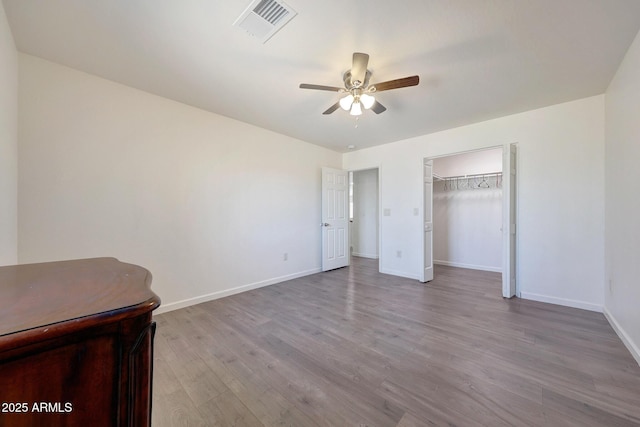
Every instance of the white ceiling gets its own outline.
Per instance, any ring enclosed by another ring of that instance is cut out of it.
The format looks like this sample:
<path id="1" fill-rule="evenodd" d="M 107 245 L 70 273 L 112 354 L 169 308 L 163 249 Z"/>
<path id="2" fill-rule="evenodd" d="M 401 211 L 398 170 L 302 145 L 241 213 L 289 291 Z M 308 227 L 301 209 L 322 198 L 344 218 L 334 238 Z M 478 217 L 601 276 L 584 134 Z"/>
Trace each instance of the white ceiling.
<path id="1" fill-rule="evenodd" d="M 232 24 L 251 1 L 247 0 L 2 0 L 18 50 L 136 88 L 342 152 L 352 143 L 359 149 L 580 98 L 603 93 L 640 27 L 640 0 L 349 0 L 284 0 L 299 14 L 265 44 Z M 420 86 L 382 92 L 376 98 L 389 109 L 379 116 L 368 110 L 357 122 L 342 109 L 328 116 L 320 114 L 339 99 L 336 93 L 298 89 L 300 82 L 341 86 L 343 72 L 350 68 L 353 51 L 370 53 L 371 83 L 419 74 Z"/>

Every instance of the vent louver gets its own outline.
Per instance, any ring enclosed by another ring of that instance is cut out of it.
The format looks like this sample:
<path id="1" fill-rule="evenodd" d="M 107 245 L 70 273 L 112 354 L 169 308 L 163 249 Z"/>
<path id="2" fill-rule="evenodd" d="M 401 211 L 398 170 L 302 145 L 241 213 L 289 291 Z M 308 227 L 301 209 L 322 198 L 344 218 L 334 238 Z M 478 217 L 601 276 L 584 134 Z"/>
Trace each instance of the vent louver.
<path id="1" fill-rule="evenodd" d="M 255 13 L 273 25 L 276 25 L 279 20 L 287 15 L 290 12 L 280 4 L 273 0 L 262 0 L 253 10 L 254 14 Z"/>
<path id="2" fill-rule="evenodd" d="M 281 1 L 271 0 L 255 0 L 244 11 L 233 24 L 233 25 L 243 29 L 251 35 L 260 39 L 264 43 L 269 39 L 297 14 L 293 9 Z"/>

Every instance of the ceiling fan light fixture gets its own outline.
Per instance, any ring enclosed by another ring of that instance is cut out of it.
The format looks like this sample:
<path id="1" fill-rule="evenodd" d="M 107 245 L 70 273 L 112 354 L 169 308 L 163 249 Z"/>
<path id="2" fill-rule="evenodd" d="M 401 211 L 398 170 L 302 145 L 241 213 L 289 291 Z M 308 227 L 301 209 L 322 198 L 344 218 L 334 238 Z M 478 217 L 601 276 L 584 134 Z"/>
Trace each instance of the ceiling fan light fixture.
<path id="1" fill-rule="evenodd" d="M 375 98 L 374 93 L 418 85 L 419 81 L 419 76 L 417 75 L 381 82 L 375 84 L 370 84 L 371 71 L 367 69 L 370 55 L 354 51 L 351 69 L 343 73 L 343 78 L 344 88 L 340 87 L 303 83 L 298 86 L 302 89 L 310 89 L 334 92 L 339 94 L 340 99 L 321 114 L 326 115 L 331 114 L 338 109 L 341 108 L 356 117 L 362 115 L 364 109 L 370 110 L 377 114 L 385 112 L 388 109 Z M 281 1 L 279 0 L 253 0 L 256 1 Z"/>
<path id="2" fill-rule="evenodd" d="M 351 107 L 350 114 L 350 115 L 355 116 L 357 116 L 362 115 L 362 111 L 361 104 L 358 100 L 358 102 L 354 102 Z"/>
<path id="3" fill-rule="evenodd" d="M 354 100 L 354 96 L 350 94 L 348 94 L 348 95 L 340 99 L 339 102 L 340 106 L 343 110 L 348 111 L 350 110 Z"/>
<path id="4" fill-rule="evenodd" d="M 364 107 L 365 109 L 369 109 L 374 105 L 375 101 L 375 97 L 367 94 L 362 94 L 360 97 L 360 101 Z"/>

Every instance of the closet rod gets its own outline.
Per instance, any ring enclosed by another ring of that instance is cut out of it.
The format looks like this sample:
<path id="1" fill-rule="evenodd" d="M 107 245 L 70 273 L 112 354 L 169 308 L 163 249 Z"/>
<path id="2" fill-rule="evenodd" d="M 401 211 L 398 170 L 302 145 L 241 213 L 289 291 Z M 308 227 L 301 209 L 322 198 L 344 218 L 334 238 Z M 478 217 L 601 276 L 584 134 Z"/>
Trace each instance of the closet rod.
<path id="1" fill-rule="evenodd" d="M 500 176 L 504 173 L 500 172 L 492 172 L 488 173 L 484 173 L 474 174 L 464 175 L 452 176 L 442 177 L 438 175 L 435 174 L 433 175 L 435 179 L 443 180 L 456 179 L 461 179 L 472 178 L 483 177 Z"/>

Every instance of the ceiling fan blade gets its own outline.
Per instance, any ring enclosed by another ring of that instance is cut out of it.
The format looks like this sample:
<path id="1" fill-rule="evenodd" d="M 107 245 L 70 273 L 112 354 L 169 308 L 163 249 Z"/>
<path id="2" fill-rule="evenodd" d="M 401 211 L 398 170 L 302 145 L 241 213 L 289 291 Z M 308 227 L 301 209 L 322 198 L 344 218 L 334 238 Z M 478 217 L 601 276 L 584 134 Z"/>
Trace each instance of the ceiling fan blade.
<path id="1" fill-rule="evenodd" d="M 369 59 L 369 55 L 364 53 L 355 52 L 353 55 L 353 60 L 351 72 L 351 80 L 352 84 L 359 80 L 361 86 L 365 81 L 368 64 Z"/>
<path id="2" fill-rule="evenodd" d="M 373 85 L 376 89 L 376 92 L 412 86 L 418 85 L 419 81 L 419 76 L 415 75 L 416 76 L 407 77 L 375 84 Z"/>
<path id="3" fill-rule="evenodd" d="M 375 112 L 377 114 L 379 114 L 385 111 L 386 111 L 386 107 L 385 107 L 380 103 L 377 101 L 375 101 L 375 102 L 371 108 L 371 110 Z"/>
<path id="4" fill-rule="evenodd" d="M 339 102 L 336 102 L 335 104 L 330 107 L 325 111 L 321 114 L 326 115 L 327 115 L 332 113 L 337 110 L 340 106 Z"/>
<path id="5" fill-rule="evenodd" d="M 320 90 L 338 92 L 344 90 L 344 88 L 335 87 L 331 86 L 318 85 L 312 84 L 308 84 L 302 83 L 299 87 L 303 89 L 309 89 Z"/>

